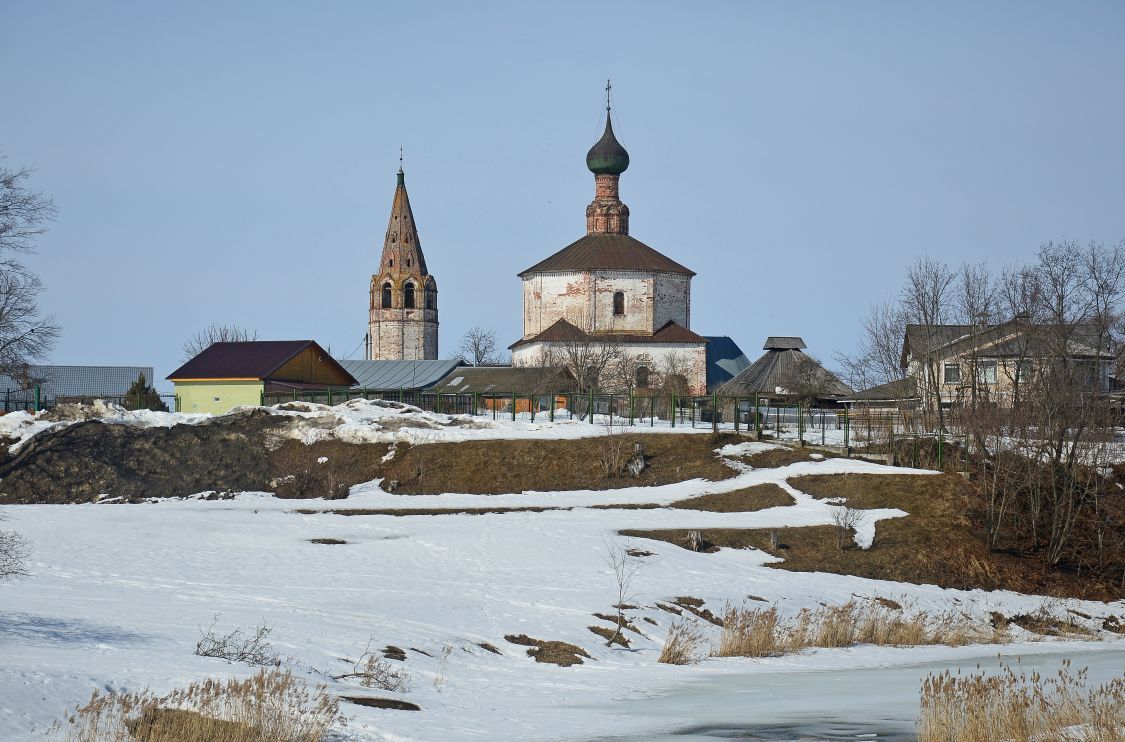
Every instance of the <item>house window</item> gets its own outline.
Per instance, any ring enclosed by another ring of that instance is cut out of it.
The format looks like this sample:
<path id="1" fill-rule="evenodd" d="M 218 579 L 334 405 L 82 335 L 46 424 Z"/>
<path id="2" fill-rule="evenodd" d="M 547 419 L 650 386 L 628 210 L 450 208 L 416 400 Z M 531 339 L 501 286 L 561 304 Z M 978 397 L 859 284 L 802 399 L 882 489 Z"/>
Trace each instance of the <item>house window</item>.
<path id="1" fill-rule="evenodd" d="M 1026 359 L 1018 361 L 1016 368 L 1016 382 L 1019 383 L 1030 381 L 1033 371 L 1032 361 Z"/>
<path id="2" fill-rule="evenodd" d="M 625 308 L 624 293 L 620 291 L 613 293 L 613 314 L 619 316 L 625 314 Z"/>
<path id="3" fill-rule="evenodd" d="M 996 384 L 997 378 L 996 360 L 984 360 L 977 362 L 976 366 L 977 378 L 978 383 L 983 384 Z"/>
<path id="4" fill-rule="evenodd" d="M 415 298 L 415 287 L 413 283 L 407 283 L 405 287 L 404 298 L 404 307 L 407 309 L 414 309 L 416 305 Z"/>
<path id="5" fill-rule="evenodd" d="M 385 282 L 382 287 L 381 305 L 383 309 L 391 308 L 392 304 L 392 288 L 390 282 Z"/>
<path id="6" fill-rule="evenodd" d="M 946 363 L 944 366 L 944 384 L 958 384 L 961 380 L 961 370 L 959 364 L 953 363 Z"/>
<path id="7" fill-rule="evenodd" d="M 650 385 L 650 372 L 647 366 L 637 366 L 635 373 L 635 384 L 638 389 L 647 389 Z"/>

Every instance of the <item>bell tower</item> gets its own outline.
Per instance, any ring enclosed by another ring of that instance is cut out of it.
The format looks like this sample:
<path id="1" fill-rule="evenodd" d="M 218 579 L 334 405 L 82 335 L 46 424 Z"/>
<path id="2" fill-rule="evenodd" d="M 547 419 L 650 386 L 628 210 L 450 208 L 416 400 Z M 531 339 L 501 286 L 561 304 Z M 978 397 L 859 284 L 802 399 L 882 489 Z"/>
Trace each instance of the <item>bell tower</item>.
<path id="1" fill-rule="evenodd" d="M 438 358 L 438 317 L 436 280 L 428 272 L 405 185 L 405 175 L 400 163 L 390 218 L 384 240 L 379 273 L 372 275 L 370 289 L 368 347 L 367 358 L 373 360 L 432 360 Z"/>

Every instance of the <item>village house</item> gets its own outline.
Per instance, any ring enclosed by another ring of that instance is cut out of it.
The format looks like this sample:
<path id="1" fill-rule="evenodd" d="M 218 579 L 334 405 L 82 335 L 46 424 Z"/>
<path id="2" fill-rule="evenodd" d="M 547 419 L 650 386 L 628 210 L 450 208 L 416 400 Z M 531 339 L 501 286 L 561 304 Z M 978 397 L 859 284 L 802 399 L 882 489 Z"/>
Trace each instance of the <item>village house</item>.
<path id="1" fill-rule="evenodd" d="M 356 384 L 357 380 L 313 340 L 293 340 L 289 341 L 266 341 L 220 342 L 212 344 L 167 377 L 174 383 L 178 411 L 223 414 L 240 405 L 262 405 L 267 393 L 336 389 L 342 392 Z"/>
<path id="2" fill-rule="evenodd" d="M 689 394 L 704 394 L 707 389 L 707 340 L 690 329 L 691 282 L 694 272 L 628 234 L 630 210 L 619 198 L 619 178 L 629 165 L 629 154 L 614 136 L 608 102 L 603 136 L 587 153 L 586 167 L 594 174 L 595 197 L 586 210 L 587 235 L 520 273 L 523 286 L 523 337 L 510 346 L 514 366 L 557 365 L 568 350 L 583 344 L 609 348 L 629 360 L 629 386 L 640 393 L 652 387 L 660 376 L 671 377 Z M 592 382 L 604 387 L 604 378 Z"/>
<path id="3" fill-rule="evenodd" d="M 1021 393 L 1044 364 L 1064 359 L 1080 371 L 1081 380 L 1093 391 L 1110 392 L 1110 376 L 1114 358 L 1112 350 L 1094 326 L 1081 325 L 1065 328 L 1034 324 L 1020 317 L 1007 322 L 991 325 L 906 325 L 900 362 L 907 378 L 913 380 L 917 398 L 930 406 L 938 398 L 943 408 L 951 409 L 972 401 L 992 404 L 1009 409 L 1021 399 Z"/>

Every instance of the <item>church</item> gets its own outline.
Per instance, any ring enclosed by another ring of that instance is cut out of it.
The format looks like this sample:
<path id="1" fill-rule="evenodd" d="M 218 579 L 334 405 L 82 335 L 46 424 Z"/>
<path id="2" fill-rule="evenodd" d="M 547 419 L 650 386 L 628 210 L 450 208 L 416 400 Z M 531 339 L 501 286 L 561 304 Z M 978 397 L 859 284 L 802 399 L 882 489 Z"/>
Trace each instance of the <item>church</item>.
<path id="1" fill-rule="evenodd" d="M 707 339 L 690 330 L 691 282 L 695 272 L 629 235 L 630 209 L 619 198 L 619 180 L 630 164 L 628 152 L 615 138 L 607 100 L 605 130 L 600 140 L 588 151 L 585 163 L 594 176 L 595 197 L 586 210 L 586 235 L 518 274 L 523 286 L 523 337 L 510 346 L 514 366 L 538 366 L 556 364 L 561 354 L 573 354 L 576 346 L 610 347 L 624 359 L 629 377 L 624 385 L 642 392 L 673 380 L 686 393 L 703 394 L 707 391 Z M 603 378 L 598 385 L 608 386 Z"/>

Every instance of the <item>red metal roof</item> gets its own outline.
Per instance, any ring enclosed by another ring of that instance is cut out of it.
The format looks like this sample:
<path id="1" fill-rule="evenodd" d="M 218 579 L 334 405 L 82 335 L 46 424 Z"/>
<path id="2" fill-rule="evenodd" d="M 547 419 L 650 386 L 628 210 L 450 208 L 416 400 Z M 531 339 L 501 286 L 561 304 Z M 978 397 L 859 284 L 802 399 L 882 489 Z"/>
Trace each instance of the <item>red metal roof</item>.
<path id="1" fill-rule="evenodd" d="M 520 273 L 520 277 L 539 272 L 558 272 L 588 270 L 632 270 L 679 273 L 694 276 L 694 272 L 627 234 L 588 234 L 542 261 Z"/>
<path id="2" fill-rule="evenodd" d="M 586 341 L 629 344 L 638 343 L 705 344 L 709 342 L 703 337 L 671 321 L 668 322 L 651 335 L 643 334 L 589 334 L 564 319 L 560 319 L 538 335 L 520 340 L 508 347 L 512 349 L 536 342 L 582 342 Z"/>
<path id="3" fill-rule="evenodd" d="M 350 380 L 349 385 L 356 383 L 354 377 L 313 340 L 295 340 L 291 341 L 255 341 L 214 343 L 168 376 L 168 380 L 185 379 L 267 379 L 284 364 L 310 346 L 315 347 L 321 356 L 337 368 L 343 376 Z M 299 378 L 290 381 L 304 381 Z"/>

